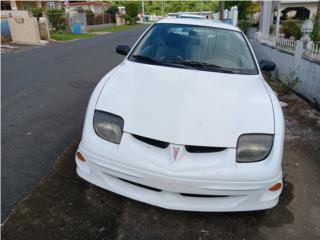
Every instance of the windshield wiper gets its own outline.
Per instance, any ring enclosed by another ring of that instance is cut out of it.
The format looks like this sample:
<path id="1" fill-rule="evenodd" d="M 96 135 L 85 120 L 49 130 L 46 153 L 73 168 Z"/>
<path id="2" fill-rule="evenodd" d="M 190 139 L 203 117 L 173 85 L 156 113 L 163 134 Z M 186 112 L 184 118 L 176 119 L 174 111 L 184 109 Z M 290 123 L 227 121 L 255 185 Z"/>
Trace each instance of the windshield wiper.
<path id="1" fill-rule="evenodd" d="M 151 57 L 145 55 L 141 55 L 137 54 L 138 55 L 132 55 L 132 57 L 139 61 L 141 61 L 147 63 L 162 65 L 177 67 L 182 67 L 182 66 L 195 69 L 211 70 L 214 71 L 226 73 L 237 73 L 236 71 L 229 69 L 227 69 L 217 65 L 200 62 L 194 61 L 183 61 L 183 60 L 175 62 L 171 61 L 161 61 Z"/>
<path id="2" fill-rule="evenodd" d="M 170 66 L 177 67 L 185 66 L 189 67 L 187 65 L 181 64 L 178 62 L 165 61 L 161 61 L 151 57 L 143 55 L 133 55 L 132 57 L 136 59 L 145 63 L 157 64 L 158 65 Z"/>
<path id="3" fill-rule="evenodd" d="M 199 68 L 207 70 L 212 70 L 227 73 L 234 73 L 236 72 L 230 69 L 227 69 L 217 65 L 200 62 L 194 61 L 180 61 L 177 63 L 192 67 Z"/>
<path id="4" fill-rule="evenodd" d="M 200 62 L 192 61 L 182 61 L 182 60 L 177 63 L 182 64 L 186 66 L 194 67 L 199 68 L 199 67 L 204 69 L 208 69 L 207 68 L 206 64 Z"/>
<path id="5" fill-rule="evenodd" d="M 162 64 L 160 61 L 151 57 L 143 55 L 133 55 L 132 57 L 136 58 L 135 59 L 150 63 L 161 64 Z"/>

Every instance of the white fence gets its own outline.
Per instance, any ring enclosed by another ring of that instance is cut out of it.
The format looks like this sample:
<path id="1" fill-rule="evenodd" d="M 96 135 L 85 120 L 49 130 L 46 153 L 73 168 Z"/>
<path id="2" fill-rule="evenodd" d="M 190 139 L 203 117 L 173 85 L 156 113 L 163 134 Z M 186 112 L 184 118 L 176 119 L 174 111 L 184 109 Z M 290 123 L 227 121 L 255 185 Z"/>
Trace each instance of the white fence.
<path id="1" fill-rule="evenodd" d="M 275 47 L 280 50 L 283 51 L 288 52 L 294 54 L 296 47 L 296 42 L 297 41 L 283 38 L 276 38 L 275 41 Z"/>
<path id="2" fill-rule="evenodd" d="M 224 18 L 225 20 L 229 20 L 231 21 L 230 23 L 236 26 L 237 24 L 238 26 L 238 7 L 235 5 L 236 6 L 232 6 L 230 10 L 226 9 L 224 10 L 223 15 L 224 13 Z M 217 12 L 212 14 L 212 17 L 217 20 L 220 20 L 220 12 Z"/>
<path id="3" fill-rule="evenodd" d="M 301 40 L 293 41 L 278 40 L 273 42 L 259 39 L 252 39 L 251 44 L 254 50 L 258 60 L 270 60 L 276 63 L 276 70 L 273 74 L 273 76 L 288 85 L 295 83 L 291 88 L 316 104 L 320 104 L 320 61 L 314 61 L 320 58 L 319 45 L 305 48 L 304 44 Z"/>
<path id="4" fill-rule="evenodd" d="M 306 59 L 317 62 L 320 62 L 320 44 L 309 44 L 311 45 L 307 45 L 307 46 L 303 53 L 303 57 Z"/>

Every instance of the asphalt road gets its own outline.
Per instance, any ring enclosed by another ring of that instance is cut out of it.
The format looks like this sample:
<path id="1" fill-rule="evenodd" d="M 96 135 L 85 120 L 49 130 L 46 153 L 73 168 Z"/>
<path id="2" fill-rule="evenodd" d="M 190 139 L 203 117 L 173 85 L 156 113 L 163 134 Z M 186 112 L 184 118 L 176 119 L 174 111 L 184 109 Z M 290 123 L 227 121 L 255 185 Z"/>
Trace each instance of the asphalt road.
<path id="1" fill-rule="evenodd" d="M 2 155 L 1 178 L 2 184 L 1 193 L 1 222 L 5 219 L 18 201 L 25 197 L 42 177 L 48 173 L 54 161 L 69 144 L 76 139 L 80 139 L 82 126 L 86 107 L 90 94 L 97 83 L 108 71 L 121 62 L 122 57 L 115 53 L 115 46 L 119 44 L 132 44 L 144 30 L 144 26 L 128 30 L 67 43 L 59 43 L 44 47 L 29 49 L 22 52 L 2 55 L 2 88 L 1 93 L 2 129 Z"/>

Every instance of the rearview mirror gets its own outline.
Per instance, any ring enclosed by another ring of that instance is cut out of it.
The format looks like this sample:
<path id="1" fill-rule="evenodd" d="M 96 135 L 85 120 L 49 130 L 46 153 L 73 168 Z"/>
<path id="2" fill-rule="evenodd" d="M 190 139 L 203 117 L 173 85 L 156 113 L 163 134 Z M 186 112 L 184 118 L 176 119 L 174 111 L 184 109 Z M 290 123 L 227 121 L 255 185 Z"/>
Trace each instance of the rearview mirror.
<path id="1" fill-rule="evenodd" d="M 125 45 L 118 45 L 116 48 L 116 52 L 121 55 L 125 55 L 125 56 L 129 53 L 131 48 L 129 47 L 131 46 Z"/>
<path id="2" fill-rule="evenodd" d="M 266 60 L 261 60 L 259 64 L 261 71 L 274 71 L 276 67 L 276 64 L 274 62 Z"/>

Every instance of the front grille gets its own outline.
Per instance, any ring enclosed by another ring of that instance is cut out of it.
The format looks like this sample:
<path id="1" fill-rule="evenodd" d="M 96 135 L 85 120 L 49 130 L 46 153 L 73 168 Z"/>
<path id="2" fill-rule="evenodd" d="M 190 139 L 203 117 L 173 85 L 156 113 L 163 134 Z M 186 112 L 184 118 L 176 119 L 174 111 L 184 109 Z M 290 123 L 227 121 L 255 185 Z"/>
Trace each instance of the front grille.
<path id="1" fill-rule="evenodd" d="M 198 146 L 192 146 L 189 145 L 185 146 L 186 150 L 191 153 L 206 153 L 219 152 L 224 150 L 227 148 L 219 147 L 214 147 Z"/>
<path id="2" fill-rule="evenodd" d="M 133 135 L 135 138 L 141 141 L 154 146 L 157 147 L 165 149 L 166 148 L 170 145 L 168 144 L 170 143 L 162 141 L 149 138 L 144 137 L 137 135 Z"/>
<path id="3" fill-rule="evenodd" d="M 185 147 L 186 151 L 190 152 L 191 153 L 208 153 L 219 152 L 224 150 L 227 148 L 221 147 L 216 147 L 200 146 L 196 146 L 186 145 Z M 133 134 L 132 134 L 135 138 L 150 145 L 164 149 L 168 147 L 170 143 L 162 141 L 145 137 Z"/>

